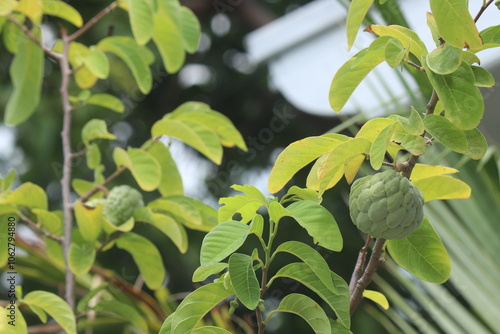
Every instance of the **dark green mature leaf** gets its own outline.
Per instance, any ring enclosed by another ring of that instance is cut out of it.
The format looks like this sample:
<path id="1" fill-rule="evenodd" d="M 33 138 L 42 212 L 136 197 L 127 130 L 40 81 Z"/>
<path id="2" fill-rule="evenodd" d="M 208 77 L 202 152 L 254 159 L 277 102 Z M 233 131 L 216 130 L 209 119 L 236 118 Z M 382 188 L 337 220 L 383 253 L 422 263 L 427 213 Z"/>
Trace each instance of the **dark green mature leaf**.
<path id="1" fill-rule="evenodd" d="M 458 69 L 462 62 L 462 49 L 453 46 L 447 43 L 445 43 L 431 52 L 427 57 L 427 64 L 430 69 L 435 73 L 439 74 L 444 75 L 452 73 Z"/>
<path id="2" fill-rule="evenodd" d="M 153 243 L 144 237 L 132 232 L 128 232 L 122 234 L 116 241 L 116 245 L 117 247 L 125 250 L 131 254 L 142 275 L 147 286 L 153 290 L 159 289 L 163 284 L 165 279 L 166 273 L 160 252 Z"/>
<path id="3" fill-rule="evenodd" d="M 18 50 L 9 71 L 13 86 L 13 91 L 5 107 L 4 122 L 10 125 L 19 125 L 28 119 L 33 113 L 39 104 L 43 77 L 44 57 L 42 49 L 32 41 L 25 36 L 21 36 L 17 41 L 17 46 Z"/>
<path id="4" fill-rule="evenodd" d="M 364 19 L 374 1 L 375 0 L 353 0 L 350 5 L 348 11 L 347 17 L 346 28 L 348 40 L 348 49 L 350 49 L 354 43 L 357 34 L 362 22 Z"/>
<path id="5" fill-rule="evenodd" d="M 465 153 L 467 149 L 467 140 L 464 132 L 457 127 L 447 119 L 441 116 L 432 114 L 424 117 L 424 124 L 427 131 L 430 134 L 438 141 L 450 149 L 460 153 Z"/>
<path id="6" fill-rule="evenodd" d="M 471 130 L 464 130 L 464 133 L 467 139 L 467 149 L 465 153 L 466 155 L 475 160 L 479 160 L 485 155 L 488 148 L 488 144 L 485 138 L 481 132 L 477 129 L 473 129 Z"/>
<path id="7" fill-rule="evenodd" d="M 338 293 L 334 285 L 327 262 L 325 260 L 316 250 L 309 246 L 303 243 L 295 241 L 289 241 L 280 245 L 276 250 L 274 254 L 281 252 L 289 253 L 296 256 L 304 262 L 316 275 L 323 284 L 331 291 L 335 293 Z"/>
<path id="8" fill-rule="evenodd" d="M 427 218 L 425 217 L 419 227 L 411 234 L 407 237 L 402 239 L 387 240 L 387 246 L 388 250 L 394 260 L 402 267 L 415 276 L 423 280 L 433 283 L 443 283 L 449 278 L 451 271 L 451 264 L 449 256 L 439 236 L 436 232 Z"/>
<path id="9" fill-rule="evenodd" d="M 350 322 L 349 303 L 350 297 L 348 285 L 340 276 L 332 272 L 331 273 L 334 284 L 338 294 L 334 293 L 325 286 L 311 268 L 306 263 L 291 263 L 281 268 L 272 279 L 273 282 L 276 278 L 283 277 L 291 278 L 306 286 L 317 294 L 330 306 L 337 316 L 339 321 L 346 327 L 350 328 Z"/>
<path id="10" fill-rule="evenodd" d="M 148 333 L 148 326 L 146 321 L 144 317 L 133 307 L 117 300 L 100 300 L 98 304 L 94 308 L 95 310 L 107 313 L 111 313 L 118 316 L 118 317 L 131 323 L 138 329 L 143 333 Z"/>
<path id="11" fill-rule="evenodd" d="M 218 282 L 205 285 L 199 288 L 186 297 L 177 308 L 174 314 L 165 321 L 166 322 L 170 320 L 170 326 L 164 324 L 165 330 L 162 325 L 162 331 L 159 333 L 168 333 L 168 327 L 171 327 L 171 334 L 183 334 L 190 333 L 201 319 L 214 307 L 219 303 L 228 297 L 234 294 L 233 288 L 225 287 L 224 282 Z"/>
<path id="12" fill-rule="evenodd" d="M 267 204 L 267 201 L 264 195 L 255 187 L 251 185 L 234 185 L 230 188 L 245 194 L 245 196 L 237 195 L 230 197 L 224 197 L 219 199 L 219 204 L 223 204 L 223 206 L 219 208 L 218 215 L 218 221 L 221 222 L 232 220 L 235 213 L 241 213 L 241 222 L 246 223 L 250 221 L 256 214 L 256 211 L 262 206 Z"/>
<path id="13" fill-rule="evenodd" d="M 243 244 L 247 237 L 250 227 L 242 222 L 232 221 L 228 221 L 218 225 L 211 230 L 205 237 L 202 244 L 200 254 L 200 262 L 202 267 L 207 267 L 219 262 L 235 251 Z"/>
<path id="14" fill-rule="evenodd" d="M 265 323 L 268 323 L 271 316 L 275 313 L 280 312 L 292 313 L 301 317 L 309 324 L 316 334 L 331 334 L 331 329 L 329 320 L 322 308 L 313 300 L 311 298 L 301 294 L 294 294 L 287 295 L 280 303 L 279 307 L 275 310 L 269 313 L 268 317 L 266 318 Z"/>
<path id="15" fill-rule="evenodd" d="M 432 12 L 435 18 L 436 24 L 439 31 L 439 35 L 449 44 L 460 49 L 466 48 L 475 49 L 480 49 L 483 43 L 473 19 L 468 9 L 468 0 L 430 0 L 430 4 Z"/>
<path id="16" fill-rule="evenodd" d="M 152 75 L 148 65 L 143 54 L 143 48 L 133 39 L 129 37 L 119 36 L 111 36 L 103 39 L 98 43 L 97 48 L 100 50 L 113 53 L 123 61 L 130 70 L 140 90 L 143 94 L 147 94 L 152 89 Z"/>
<path id="17" fill-rule="evenodd" d="M 67 334 L 77 334 L 75 317 L 70 307 L 63 299 L 56 295 L 45 291 L 32 291 L 25 296 L 20 302 L 37 307 L 48 313 L 62 328 Z"/>
<path id="18" fill-rule="evenodd" d="M 357 61 L 357 57 L 355 56 L 345 63 L 336 73 L 333 79 L 330 88 L 329 97 L 330 105 L 336 113 L 340 112 L 356 88 L 367 75 L 371 71 L 380 63 L 385 60 L 385 52 L 384 48 L 378 48 L 373 50 L 369 50 L 368 53 L 363 55 L 362 59 Z M 356 62 L 355 69 L 352 65 Z"/>
<path id="19" fill-rule="evenodd" d="M 248 309 L 253 310 L 257 307 L 260 299 L 260 286 L 253 268 L 253 262 L 252 257 L 244 254 L 234 253 L 229 259 L 229 266 L 228 268 L 231 281 L 233 287 L 237 297 Z"/>
<path id="20" fill-rule="evenodd" d="M 423 64 L 426 69 L 427 76 L 443 104 L 446 112 L 446 117 L 459 128 L 465 130 L 474 128 L 479 124 L 484 112 L 484 102 L 481 93 L 474 84 L 475 80 L 474 74 L 469 66 L 466 62 L 462 62 L 461 66 L 453 73 L 446 75 L 440 75 L 433 72 L 427 65 L 427 61 L 423 57 Z"/>
<path id="21" fill-rule="evenodd" d="M 289 213 L 302 227 L 306 229 L 309 235 L 322 247 L 335 251 L 341 251 L 343 246 L 343 239 L 335 219 L 331 213 L 324 207 L 312 201 L 306 200 L 293 203 L 286 208 Z"/>

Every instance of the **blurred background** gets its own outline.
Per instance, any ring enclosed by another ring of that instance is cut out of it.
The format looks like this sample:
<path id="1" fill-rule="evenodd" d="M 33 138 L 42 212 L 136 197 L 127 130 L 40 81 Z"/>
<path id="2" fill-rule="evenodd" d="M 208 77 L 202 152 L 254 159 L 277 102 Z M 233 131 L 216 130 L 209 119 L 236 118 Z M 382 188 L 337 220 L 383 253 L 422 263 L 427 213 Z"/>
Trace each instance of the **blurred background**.
<path id="1" fill-rule="evenodd" d="M 344 28 L 347 2 L 333 0 L 187 0 L 181 2 L 192 9 L 200 20 L 203 30 L 197 53 L 189 56 L 182 70 L 174 75 L 168 75 L 158 62 L 153 65 L 154 89 L 148 97 L 137 94 L 134 81 L 124 64 L 117 60 L 111 63 L 114 75 L 96 86 L 97 90 L 119 96 L 126 105 L 126 112 L 121 115 L 93 106 L 86 106 L 74 112 L 74 143 L 78 143 L 81 128 L 90 118 L 104 117 L 117 139 L 105 147 L 109 157 L 115 147 L 139 146 L 150 137 L 150 128 L 154 122 L 186 101 L 202 101 L 231 119 L 247 141 L 249 152 L 225 148 L 223 164 L 216 166 L 179 142 L 171 142 L 171 151 L 182 175 L 186 194 L 217 208 L 220 197 L 233 195 L 230 186 L 234 184 L 252 184 L 268 195 L 267 178 L 275 159 L 282 149 L 294 141 L 332 131 L 352 135 L 366 119 L 388 113 L 409 111 L 410 104 L 422 111 L 431 93 L 422 75 L 411 68 L 397 69 L 380 67 L 355 94 L 343 113 L 336 115 L 328 106 L 328 88 L 336 69 L 358 50 L 369 45 L 371 38 L 368 33 L 360 34 L 353 50 L 348 51 Z M 483 90 L 486 104 L 486 115 L 481 129 L 492 146 L 485 158 L 478 162 L 463 159 L 434 144 L 426 160 L 460 169 L 459 176 L 473 188 L 473 199 L 428 204 L 426 213 L 440 234 L 452 257 L 453 269 L 452 279 L 442 286 L 423 283 L 389 261 L 376 278 L 373 287 L 385 293 L 392 307 L 387 312 L 366 300 L 353 318 L 352 333 L 499 333 L 498 318 L 500 311 L 500 259 L 500 233 L 497 225 L 500 212 L 499 158 L 494 146 L 500 142 L 497 86 Z M 59 73 L 55 65 L 46 59 L 42 100 L 37 113 L 27 122 L 15 128 L 0 124 L 0 172 L 3 176 L 13 167 L 18 173 L 17 184 L 30 181 L 42 186 L 48 193 L 52 209 L 59 209 L 62 150 L 60 141 L 61 113 L 58 89 Z M 345 245 L 341 253 L 322 252 L 332 269 L 348 282 L 363 238 L 350 221 L 346 204 L 348 184 L 341 183 L 325 195 L 324 204 L 334 215 L 343 233 Z M 195 287 L 189 278 L 199 263 L 197 259 L 203 233 L 190 231 L 190 250 L 182 256 L 173 244 L 145 229 L 141 232 L 153 240 L 162 253 L 168 273 L 167 287 L 175 295 L 181 296 Z M 426 34 L 425 14 L 427 3 L 401 0 L 389 0 L 382 11 L 377 3 L 369 17 L 368 22 L 405 25 Z M 81 38 L 86 43 L 95 43 L 109 34 L 131 34 L 125 12 L 116 9 Z M 138 271 L 128 254 L 114 249 L 101 255 L 99 262 L 133 283 Z M 2 113 L 11 89 L 9 68 L 12 57 L 2 45 L 0 49 L 0 109 Z M 310 329 L 300 318 L 283 316 L 268 327 L 269 333 L 309 333 Z M 109 1 L 82 0 L 70 2 L 87 20 L 107 5 Z M 297 291 L 308 293 L 306 288 L 285 281 L 269 293 L 269 303 L 276 304 L 283 295 Z M 298 225 L 291 223 L 281 238 L 310 241 L 309 237 Z M 498 79 L 500 73 L 494 50 L 480 57 Z M 485 27 L 498 22 L 500 12 L 492 6 L 480 23 Z M 72 171 L 75 178 L 91 179 L 92 173 L 83 162 Z M 305 170 L 290 182 L 305 187 Z M 41 284 L 41 279 L 24 281 L 26 291 Z M 115 182 L 134 184 L 132 178 L 124 173 Z M 47 41 L 58 27 L 47 23 Z M 109 158 L 105 175 L 112 173 L 115 167 Z M 430 50 L 434 46 L 431 39 L 424 39 Z M 145 194 L 145 199 L 157 197 L 157 193 Z M 480 1 L 475 6 L 470 12 L 476 12 L 481 5 Z"/>

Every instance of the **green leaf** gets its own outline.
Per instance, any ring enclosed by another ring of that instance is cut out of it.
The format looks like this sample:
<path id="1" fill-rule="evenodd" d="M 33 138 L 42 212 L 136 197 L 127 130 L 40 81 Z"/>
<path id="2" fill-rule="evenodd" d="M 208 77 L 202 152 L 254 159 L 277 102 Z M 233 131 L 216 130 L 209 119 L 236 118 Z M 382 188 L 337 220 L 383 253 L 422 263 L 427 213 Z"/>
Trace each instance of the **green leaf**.
<path id="1" fill-rule="evenodd" d="M 180 30 L 182 34 L 183 40 L 184 49 L 190 53 L 194 53 L 197 49 L 201 33 L 201 29 L 200 24 L 195 14 L 187 7 L 181 6 L 179 10 L 179 16 Z"/>
<path id="2" fill-rule="evenodd" d="M 174 137 L 184 142 L 200 152 L 212 161 L 217 164 L 221 163 L 223 151 L 217 133 L 208 127 L 202 124 L 188 120 L 183 120 L 163 119 L 156 122 L 153 126 L 151 131 L 153 137 L 164 135 Z"/>
<path id="3" fill-rule="evenodd" d="M 482 133 L 477 129 L 473 129 L 471 130 L 465 130 L 463 131 L 467 139 L 467 149 L 465 153 L 466 155 L 475 160 L 479 160 L 485 155 L 488 148 L 488 145 L 486 140 Z"/>
<path id="4" fill-rule="evenodd" d="M 204 326 L 195 329 L 190 333 L 195 334 L 231 334 L 231 332 L 230 332 L 225 329 L 219 327 L 209 326 Z"/>
<path id="5" fill-rule="evenodd" d="M 94 47 L 91 47 L 89 53 L 85 57 L 83 61 L 87 67 L 94 75 L 100 79 L 106 79 L 109 74 L 109 62 L 107 57 L 104 52 L 101 51 Z"/>
<path id="6" fill-rule="evenodd" d="M 414 185 L 417 186 L 424 196 L 425 202 L 437 199 L 465 199 L 470 197 L 471 193 L 471 189 L 465 182 L 447 175 L 438 175 L 419 179 L 413 181 Z"/>
<path id="7" fill-rule="evenodd" d="M 181 67 L 185 60 L 184 45 L 184 40 L 182 34 L 171 15 L 162 8 L 159 9 L 154 18 L 154 28 L 152 38 L 160 53 L 164 67 L 165 67 L 168 73 L 176 73 Z"/>
<path id="8" fill-rule="evenodd" d="M 375 139 L 383 129 L 392 124 L 396 121 L 391 119 L 385 118 L 375 118 L 366 122 L 360 129 L 356 135 L 356 138 L 365 138 L 373 142 Z"/>
<path id="9" fill-rule="evenodd" d="M 3 191 L 9 190 L 15 180 L 16 176 L 16 172 L 15 169 L 11 169 L 4 178 L 0 177 L 0 189 Z"/>
<path id="10" fill-rule="evenodd" d="M 423 155 L 426 151 L 427 147 L 426 143 L 426 139 L 419 135 L 405 135 L 402 140 L 400 144 L 403 148 L 413 155 L 418 156 Z"/>
<path id="11" fill-rule="evenodd" d="M 371 71 L 380 63 L 385 60 L 385 48 L 379 48 L 372 50 L 367 50 L 368 53 L 358 60 L 356 55 L 339 68 L 334 77 L 330 86 L 329 97 L 330 105 L 336 113 L 340 112 L 356 88 L 367 75 Z M 354 69 L 353 66 L 355 61 L 357 63 Z"/>
<path id="12" fill-rule="evenodd" d="M 461 153 L 465 153 L 467 149 L 467 140 L 465 135 L 463 131 L 461 130 L 447 119 L 439 115 L 432 114 L 428 115 L 424 118 L 424 124 L 427 131 L 432 136 L 438 141 L 447 147 L 454 151 Z"/>
<path id="13" fill-rule="evenodd" d="M 89 145 L 90 141 L 98 139 L 107 139 L 111 140 L 116 139 L 116 136 L 108 132 L 105 120 L 97 119 L 92 119 L 86 123 L 82 129 L 81 137 L 85 145 Z"/>
<path id="14" fill-rule="evenodd" d="M 217 274 L 228 267 L 228 263 L 217 263 L 207 267 L 198 267 L 193 274 L 192 281 L 195 282 L 201 282 L 207 279 L 209 276 Z"/>
<path id="15" fill-rule="evenodd" d="M 350 5 L 348 10 L 346 26 L 348 41 L 348 49 L 350 49 L 354 43 L 358 31 L 374 0 L 353 0 Z"/>
<path id="16" fill-rule="evenodd" d="M 121 100 L 119 99 L 114 96 L 107 94 L 94 94 L 85 101 L 86 103 L 103 107 L 119 113 L 123 113 L 125 111 L 125 107 Z"/>
<path id="17" fill-rule="evenodd" d="M 403 128 L 410 134 L 417 135 L 421 135 L 424 131 L 425 129 L 424 124 L 422 118 L 416 109 L 412 106 L 411 109 L 411 114 L 407 122 L 401 120 L 406 120 L 406 119 L 398 117 L 398 119 Z"/>
<path id="18" fill-rule="evenodd" d="M 244 254 L 235 253 L 230 256 L 228 264 L 230 264 L 228 268 L 231 281 L 233 287 L 237 297 L 242 302 L 244 306 L 253 311 L 258 305 L 260 298 L 260 286 L 253 268 L 253 262 L 252 257 Z"/>
<path id="19" fill-rule="evenodd" d="M 205 237 L 202 243 L 200 254 L 200 262 L 202 267 L 207 267 L 219 262 L 234 252 L 243 244 L 247 237 L 250 227 L 243 223 L 235 221 L 228 221 L 218 225 L 209 232 Z"/>
<path id="20" fill-rule="evenodd" d="M 10 311 L 3 307 L 0 307 L 0 332 L 4 334 L 24 334 L 28 333 L 28 329 L 27 324 L 21 312 L 16 304 L 15 326 L 10 325 L 8 322 L 11 321 L 10 315 Z"/>
<path id="21" fill-rule="evenodd" d="M 98 43 L 97 48 L 100 50 L 113 53 L 123 61 L 130 70 L 140 90 L 143 94 L 147 94 L 152 89 L 152 75 L 144 56 L 142 53 L 144 49 L 131 38 L 122 36 L 112 36 L 103 39 Z"/>
<path id="22" fill-rule="evenodd" d="M 78 313 L 83 313 L 88 307 L 88 305 L 90 301 L 96 294 L 109 286 L 109 283 L 105 282 L 106 283 L 103 283 L 97 287 L 92 289 L 84 296 L 79 300 L 77 304 L 76 311 Z"/>
<path id="23" fill-rule="evenodd" d="M 84 205 L 79 201 L 75 201 L 74 210 L 77 223 L 81 234 L 84 239 L 90 242 L 93 242 L 97 240 L 102 230 L 103 219 L 103 215 L 102 211 L 103 205 L 99 204 L 95 207 L 91 208 Z"/>
<path id="24" fill-rule="evenodd" d="M 473 70 L 475 80 L 474 81 L 474 85 L 480 87 L 491 87 L 495 86 L 495 79 L 491 73 L 482 67 L 476 66 L 471 66 L 472 72 Z"/>
<path id="25" fill-rule="evenodd" d="M 262 216 L 258 214 L 254 216 L 251 223 L 250 224 L 250 229 L 248 234 L 255 234 L 257 237 L 262 238 L 262 235 L 264 227 L 264 220 Z"/>
<path id="26" fill-rule="evenodd" d="M 23 298 L 21 302 L 31 306 L 38 307 L 46 312 L 59 324 L 66 333 L 71 334 L 77 334 L 75 317 L 71 309 L 63 299 L 54 294 L 44 291 L 32 291 Z"/>
<path id="27" fill-rule="evenodd" d="M 0 3 L 0 16 L 6 16 L 12 12 L 14 8 L 18 5 L 18 2 L 15 0 L 6 0 L 1 2 Z"/>
<path id="28" fill-rule="evenodd" d="M 42 1 L 40 0 L 20 0 L 17 7 L 16 6 L 15 11 L 22 13 L 28 17 L 34 25 L 39 25 L 41 22 L 43 12 L 42 11 Z"/>
<path id="29" fill-rule="evenodd" d="M 237 195 L 230 197 L 224 197 L 219 199 L 219 204 L 223 204 L 223 206 L 219 208 L 218 215 L 218 221 L 221 222 L 232 220 L 234 215 L 237 213 L 241 213 L 241 222 L 246 223 L 250 221 L 256 214 L 256 212 L 262 205 L 266 205 L 266 198 L 258 189 L 251 185 L 234 185 L 230 188 L 245 194 L 245 196 Z"/>
<path id="30" fill-rule="evenodd" d="M 426 16 L 427 20 L 426 22 L 432 34 L 432 37 L 437 47 L 438 46 L 442 43 L 439 40 L 439 32 L 438 30 L 436 21 L 432 13 L 428 12 L 426 12 Z"/>
<path id="31" fill-rule="evenodd" d="M 423 55 L 427 54 L 427 50 L 424 44 L 417 34 L 408 28 L 396 25 L 383 26 L 379 25 L 371 25 L 364 30 L 378 35 L 379 36 L 390 36 L 395 38 L 400 41 L 405 49 L 407 49 L 417 57 L 418 60 Z"/>
<path id="32" fill-rule="evenodd" d="M 32 209 L 35 208 L 47 210 L 48 206 L 48 199 L 46 194 L 44 190 L 39 186 L 30 182 L 26 182 L 21 185 L 16 189 L 6 196 L 4 199 L 0 199 L 0 203 L 10 204 L 14 204 L 27 207 Z"/>
<path id="33" fill-rule="evenodd" d="M 17 41 L 17 46 L 18 50 L 10 67 L 9 71 L 13 86 L 13 90 L 5 107 L 4 122 L 9 125 L 19 125 L 28 119 L 34 112 L 39 104 L 43 77 L 44 65 L 44 55 L 42 49 L 32 41 L 23 35 Z"/>
<path id="34" fill-rule="evenodd" d="M 414 168 L 412 172 L 411 178 L 413 181 L 431 176 L 440 175 L 458 173 L 458 170 L 453 168 L 441 166 L 428 165 L 424 164 L 417 163 Z"/>
<path id="35" fill-rule="evenodd" d="M 32 209 L 32 211 L 37 217 L 37 223 L 46 231 L 57 236 L 63 236 L 63 223 L 59 215 L 56 214 L 56 213 L 41 209 Z"/>
<path id="36" fill-rule="evenodd" d="M 146 321 L 144 317 L 133 307 L 129 305 L 119 301 L 115 300 L 100 300 L 98 304 L 93 308 L 97 311 L 100 311 L 106 313 L 111 313 L 126 321 L 131 323 L 142 333 L 148 333 L 148 326 Z"/>
<path id="37" fill-rule="evenodd" d="M 309 324 L 316 334 L 331 334 L 331 329 L 329 320 L 322 308 L 313 300 L 305 295 L 293 293 L 294 294 L 287 295 L 280 303 L 279 307 L 275 310 L 269 313 L 269 314 L 265 321 L 266 324 L 273 314 L 279 312 L 293 313 L 301 317 Z"/>
<path id="38" fill-rule="evenodd" d="M 187 234 L 183 226 L 170 217 L 162 214 L 153 214 L 153 219 L 150 223 L 157 228 L 162 232 L 169 238 L 170 238 L 182 254 L 186 253 L 188 246 L 188 239 Z"/>
<path id="39" fill-rule="evenodd" d="M 233 290 L 225 287 L 223 282 L 218 282 L 205 285 L 199 288 L 186 297 L 177 308 L 171 319 L 171 334 L 182 334 L 191 333 L 197 324 L 212 308 L 225 299 L 234 294 Z M 166 331 L 162 331 L 159 333 L 169 333 Z M 169 319 L 167 317 L 166 323 Z"/>
<path id="40" fill-rule="evenodd" d="M 236 146 L 245 151 L 247 151 L 247 147 L 242 137 L 229 118 L 218 112 L 211 110 L 207 104 L 199 102 L 186 102 L 164 117 L 168 119 L 169 118 L 177 120 L 185 120 L 194 122 L 205 126 L 217 133 L 223 146 L 230 147 Z"/>
<path id="41" fill-rule="evenodd" d="M 277 158 L 269 176 L 268 188 L 271 193 L 276 193 L 283 188 L 290 179 L 301 169 L 322 155 L 329 152 L 343 141 L 322 136 L 320 137 L 310 137 L 294 142 L 284 149 Z"/>
<path id="42" fill-rule="evenodd" d="M 446 43 L 433 50 L 427 57 L 427 65 L 434 73 L 442 75 L 450 74 L 458 69 L 462 62 L 462 49 L 453 46 L 447 43 Z"/>
<path id="43" fill-rule="evenodd" d="M 314 202 L 307 200 L 297 202 L 293 203 L 286 208 L 291 215 L 302 227 L 306 229 L 308 233 L 320 246 L 337 252 L 342 250 L 343 244 L 343 239 L 335 219 L 331 213 L 324 207 Z"/>
<path id="44" fill-rule="evenodd" d="M 131 148 L 126 151 L 118 147 L 113 151 L 113 158 L 117 166 L 124 166 L 130 170 L 136 181 L 141 188 L 146 191 L 151 191 L 157 189 L 160 183 L 161 177 L 161 168 L 157 160 L 147 152 L 141 149 Z"/>
<path id="45" fill-rule="evenodd" d="M 163 263 L 161 255 L 155 245 L 146 238 L 132 232 L 128 232 L 121 235 L 116 241 L 116 245 L 117 247 L 125 250 L 131 254 L 141 273 L 147 286 L 153 290 L 159 289 L 163 284 L 166 276 L 166 272 Z"/>
<path id="46" fill-rule="evenodd" d="M 296 256 L 309 266 L 309 267 L 318 277 L 321 282 L 331 291 L 335 293 L 338 293 L 333 283 L 333 282 L 328 265 L 324 258 L 315 250 L 311 247 L 303 243 L 295 241 L 289 241 L 280 245 L 276 250 L 272 256 L 280 252 L 286 252 Z"/>
<path id="47" fill-rule="evenodd" d="M 399 265 L 418 278 L 433 283 L 443 283 L 449 278 L 451 271 L 451 265 L 449 256 L 439 236 L 436 232 L 427 218 L 425 217 L 419 227 L 411 234 L 405 238 L 401 239 L 387 240 L 387 248 L 392 257 Z"/>
<path id="48" fill-rule="evenodd" d="M 454 73 L 446 75 L 441 75 L 434 73 L 427 67 L 426 72 L 431 83 L 443 104 L 446 111 L 446 117 L 459 128 L 465 130 L 474 128 L 479 124 L 484 112 L 484 102 L 481 94 L 477 87 L 474 86 L 475 78 L 470 66 L 463 61 L 462 64 Z M 425 57 L 422 64 L 426 65 Z"/>
<path id="49" fill-rule="evenodd" d="M 363 293 L 363 297 L 367 298 L 380 305 L 383 309 L 388 310 L 389 308 L 389 303 L 385 295 L 377 291 L 369 290 L 364 290 Z"/>
<path id="50" fill-rule="evenodd" d="M 127 0 L 128 10 L 129 14 L 129 18 L 133 34 L 138 44 L 143 45 L 147 43 L 150 39 L 153 33 L 154 24 L 153 15 L 153 11 L 150 2 L 146 0 Z"/>
<path id="51" fill-rule="evenodd" d="M 151 156 L 157 160 L 160 166 L 161 172 L 161 180 L 158 189 L 162 196 L 166 196 L 183 195 L 183 184 L 182 179 L 179 172 L 176 164 L 170 153 L 169 149 L 162 143 L 157 141 L 152 144 L 149 149 L 148 152 Z"/>
<path id="52" fill-rule="evenodd" d="M 385 158 L 386 152 L 391 138 L 395 128 L 392 124 L 383 129 L 375 139 L 372 144 L 370 148 L 370 164 L 374 170 L 378 170 L 380 169 Z"/>
<path id="53" fill-rule="evenodd" d="M 322 198 L 317 191 L 311 189 L 296 187 L 298 186 L 293 186 L 288 189 L 288 190 L 286 194 L 283 198 L 287 199 L 291 198 L 295 201 L 300 200 L 309 200 L 319 204 L 322 202 Z"/>
<path id="54" fill-rule="evenodd" d="M 90 144 L 87 149 L 86 154 L 86 159 L 87 165 L 90 169 L 94 169 L 98 167 L 101 163 L 101 153 L 99 148 L 97 144 L 95 143 L 90 143 Z"/>
<path id="55" fill-rule="evenodd" d="M 407 51 L 402 44 L 398 39 L 393 38 L 388 41 L 386 46 L 385 53 L 385 58 L 388 65 L 394 68 L 401 64 L 407 55 Z"/>
<path id="56" fill-rule="evenodd" d="M 480 49 L 483 43 L 473 19 L 470 14 L 468 8 L 468 1 L 464 0 L 430 0 L 431 9 L 435 19 L 440 36 L 449 44 L 460 49 L 466 48 L 475 49 Z"/>
<path id="57" fill-rule="evenodd" d="M 349 288 L 346 282 L 339 276 L 332 272 L 331 274 L 335 287 L 339 294 L 337 294 L 328 289 L 325 285 L 308 265 L 304 263 L 290 263 L 280 269 L 272 279 L 270 283 L 280 277 L 285 277 L 293 279 L 299 282 L 316 293 L 330 306 L 337 316 L 339 320 L 345 327 L 350 328 L 350 323 L 349 303 L 350 299 Z"/>
<path id="58" fill-rule="evenodd" d="M 42 9 L 44 14 L 58 17 L 63 19 L 71 23 L 75 26 L 79 28 L 83 25 L 83 20 L 80 14 L 76 9 L 64 2 L 59 0 L 42 0 Z"/>
<path id="59" fill-rule="evenodd" d="M 69 266 L 71 270 L 75 275 L 80 276 L 86 274 L 90 269 L 94 263 L 96 255 L 96 250 L 92 243 L 87 242 L 80 244 L 72 242 L 69 249 Z"/>

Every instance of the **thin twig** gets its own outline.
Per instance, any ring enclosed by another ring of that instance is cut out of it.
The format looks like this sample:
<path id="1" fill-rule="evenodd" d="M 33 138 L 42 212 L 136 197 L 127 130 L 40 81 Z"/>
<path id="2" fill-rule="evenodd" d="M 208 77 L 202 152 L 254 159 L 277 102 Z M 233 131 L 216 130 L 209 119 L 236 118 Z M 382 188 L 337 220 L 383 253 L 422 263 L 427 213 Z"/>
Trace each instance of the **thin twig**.
<path id="1" fill-rule="evenodd" d="M 488 7 L 489 7 L 494 0 L 489 0 L 485 5 L 481 7 L 478 13 L 474 19 L 474 22 L 477 23 L 477 22 L 483 13 L 487 8 Z"/>
<path id="2" fill-rule="evenodd" d="M 21 219 L 25 221 L 29 225 L 43 235 L 56 241 L 59 243 L 62 243 L 62 238 L 51 233 L 42 229 L 40 226 L 27 217 L 22 214 L 23 213 L 18 213 Z"/>
<path id="3" fill-rule="evenodd" d="M 352 295 L 356 286 L 358 281 L 362 275 L 364 270 L 365 262 L 368 248 L 370 243 L 372 239 L 370 235 L 368 235 L 365 244 L 361 249 L 359 253 L 358 258 L 356 262 L 355 268 L 351 277 L 349 288 L 350 294 Z"/>
<path id="4" fill-rule="evenodd" d="M 105 8 L 95 16 L 79 29 L 69 36 L 68 37 L 69 42 L 73 41 L 79 37 L 89 29 L 96 23 L 104 16 L 110 12 L 115 8 L 116 8 L 117 4 L 116 1 L 105 7 Z"/>
<path id="5" fill-rule="evenodd" d="M 421 71 L 425 71 L 425 68 L 411 61 L 407 61 L 407 64 L 414 67 L 419 70 Z"/>
<path id="6" fill-rule="evenodd" d="M 54 52 L 51 50 L 45 47 L 41 41 L 25 26 L 20 22 L 11 14 L 10 13 L 8 19 L 18 27 L 18 28 L 22 30 L 25 35 L 36 44 L 49 56 L 56 60 L 61 60 L 59 59 L 63 56 L 61 54 Z"/>

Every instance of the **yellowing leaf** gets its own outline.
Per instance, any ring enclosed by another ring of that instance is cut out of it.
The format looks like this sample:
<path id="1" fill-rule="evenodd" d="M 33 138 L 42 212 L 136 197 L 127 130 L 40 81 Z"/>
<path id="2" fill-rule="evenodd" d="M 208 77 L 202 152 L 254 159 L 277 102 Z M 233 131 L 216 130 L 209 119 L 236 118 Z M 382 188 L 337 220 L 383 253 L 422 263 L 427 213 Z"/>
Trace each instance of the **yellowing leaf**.
<path id="1" fill-rule="evenodd" d="M 100 234 L 102 230 L 103 219 L 102 212 L 102 204 L 99 204 L 95 207 L 91 208 L 84 205 L 79 201 L 76 201 L 74 208 L 77 223 L 81 234 L 84 239 L 90 242 L 96 241 Z"/>
<path id="2" fill-rule="evenodd" d="M 42 0 L 20 0 L 18 5 L 15 9 L 15 11 L 22 13 L 28 17 L 32 22 L 35 26 L 36 25 L 40 24 L 42 16 Z"/>
<path id="3" fill-rule="evenodd" d="M 14 8 L 18 5 L 18 2 L 15 0 L 5 0 L 1 2 L 0 3 L 0 16 L 5 16 L 11 13 Z"/>
<path id="4" fill-rule="evenodd" d="M 399 40 L 402 44 L 405 49 L 409 47 L 409 51 L 415 55 L 419 60 L 422 55 L 427 54 L 427 50 L 424 44 L 416 33 L 409 29 L 401 26 L 395 25 L 384 26 L 378 25 L 370 25 L 366 30 L 366 31 L 374 33 L 380 36 L 390 36 L 395 38 Z"/>
<path id="5" fill-rule="evenodd" d="M 424 178 L 439 175 L 458 173 L 458 170 L 453 168 L 442 166 L 437 166 L 417 163 L 414 168 L 411 175 L 411 179 L 414 181 Z"/>
<path id="6" fill-rule="evenodd" d="M 48 206 L 48 199 L 46 194 L 44 190 L 39 186 L 30 182 L 26 182 L 13 191 L 4 199 L 0 199 L 0 203 L 10 204 L 9 203 L 27 207 L 30 208 L 35 208 L 45 210 L 47 210 Z"/>
<path id="7" fill-rule="evenodd" d="M 62 1 L 58 0 L 42 0 L 42 5 L 43 13 L 47 15 L 56 16 L 65 20 L 71 23 L 77 27 L 81 27 L 83 23 L 83 19 L 78 11 L 68 4 Z"/>
<path id="8" fill-rule="evenodd" d="M 356 138 L 365 138 L 371 141 L 375 140 L 375 139 L 383 129 L 392 124 L 396 121 L 386 118 L 375 118 L 366 122 L 361 128 L 356 135 Z"/>
<path id="9" fill-rule="evenodd" d="M 363 297 L 364 297 L 371 300 L 380 305 L 383 309 L 388 310 L 389 308 L 389 303 L 385 295 L 377 291 L 369 290 L 364 290 L 363 293 Z"/>
<path id="10" fill-rule="evenodd" d="M 420 179 L 413 181 L 414 185 L 417 186 L 424 196 L 425 202 L 437 199 L 465 199 L 470 197 L 471 193 L 471 189 L 465 182 L 447 175 L 438 175 Z"/>

